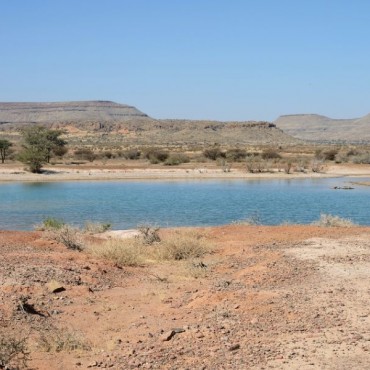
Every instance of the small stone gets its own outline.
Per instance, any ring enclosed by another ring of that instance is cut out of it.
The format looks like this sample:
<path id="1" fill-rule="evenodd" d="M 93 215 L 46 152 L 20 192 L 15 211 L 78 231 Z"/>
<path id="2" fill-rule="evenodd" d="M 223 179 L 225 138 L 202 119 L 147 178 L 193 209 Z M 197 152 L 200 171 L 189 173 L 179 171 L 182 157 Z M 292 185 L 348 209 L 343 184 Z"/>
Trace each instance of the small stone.
<path id="1" fill-rule="evenodd" d="M 229 351 L 234 351 L 240 349 L 240 344 L 233 344 L 235 345 L 231 345 L 229 348 Z"/>
<path id="2" fill-rule="evenodd" d="M 54 280 L 51 280 L 50 282 L 46 284 L 46 286 L 50 293 L 58 293 L 66 290 L 60 283 Z"/>
<path id="3" fill-rule="evenodd" d="M 170 330 L 170 331 L 165 332 L 160 336 L 162 337 L 160 337 L 162 341 L 168 341 L 172 339 L 176 333 L 174 330 Z"/>

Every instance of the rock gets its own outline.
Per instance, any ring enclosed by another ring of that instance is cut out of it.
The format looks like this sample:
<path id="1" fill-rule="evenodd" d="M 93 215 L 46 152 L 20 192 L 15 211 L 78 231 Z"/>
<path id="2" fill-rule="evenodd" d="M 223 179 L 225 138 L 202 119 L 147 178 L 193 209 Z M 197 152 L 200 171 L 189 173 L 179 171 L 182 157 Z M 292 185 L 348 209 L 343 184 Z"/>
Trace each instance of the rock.
<path id="1" fill-rule="evenodd" d="M 234 351 L 240 349 L 240 344 L 233 344 L 235 345 L 231 345 L 229 348 L 229 351 Z"/>
<path id="2" fill-rule="evenodd" d="M 175 331 L 171 330 L 166 332 L 165 332 L 160 336 L 162 337 L 160 337 L 162 341 L 168 341 L 172 339 L 176 333 Z"/>
<path id="3" fill-rule="evenodd" d="M 50 282 L 46 284 L 47 289 L 52 293 L 58 293 L 66 290 L 60 283 L 54 280 L 51 280 Z"/>
<path id="4" fill-rule="evenodd" d="M 168 341 L 172 339 L 175 335 L 176 334 L 181 333 L 186 331 L 182 328 L 175 328 L 171 330 L 163 333 L 160 338 L 161 338 L 162 341 Z"/>

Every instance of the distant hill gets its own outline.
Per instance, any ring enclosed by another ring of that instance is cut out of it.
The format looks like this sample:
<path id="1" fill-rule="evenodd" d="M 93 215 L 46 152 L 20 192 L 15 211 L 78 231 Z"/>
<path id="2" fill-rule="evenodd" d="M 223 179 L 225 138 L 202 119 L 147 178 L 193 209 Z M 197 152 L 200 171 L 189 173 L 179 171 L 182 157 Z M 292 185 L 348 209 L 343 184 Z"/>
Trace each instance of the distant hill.
<path id="1" fill-rule="evenodd" d="M 282 129 L 286 133 L 300 139 L 307 140 L 329 142 L 333 141 L 356 142 L 370 142 L 370 114 L 361 118 L 349 119 L 333 119 L 325 116 L 313 114 L 297 114 L 295 115 L 285 115 L 281 116 L 274 122 L 278 128 Z"/>
<path id="2" fill-rule="evenodd" d="M 115 134 L 117 140 L 134 144 L 212 144 L 217 143 L 225 145 L 252 144 L 295 144 L 297 140 L 287 135 L 272 123 L 251 121 L 239 122 L 229 122 L 185 120 L 158 120 L 150 117 L 132 106 L 106 101 L 85 101 L 81 102 L 29 103 L 0 103 L 0 131 L 7 132 L 15 132 L 26 125 L 41 124 L 49 127 L 66 129 L 72 135 L 85 136 L 89 134 L 104 135 Z"/>
<path id="3" fill-rule="evenodd" d="M 104 121 L 123 121 L 134 118 L 142 118 L 148 116 L 141 112 L 134 107 L 128 105 L 120 104 L 108 101 L 84 101 L 82 102 L 66 102 L 44 103 L 0 103 L 0 124 L 19 124 L 42 123 L 84 122 L 91 120 Z"/>

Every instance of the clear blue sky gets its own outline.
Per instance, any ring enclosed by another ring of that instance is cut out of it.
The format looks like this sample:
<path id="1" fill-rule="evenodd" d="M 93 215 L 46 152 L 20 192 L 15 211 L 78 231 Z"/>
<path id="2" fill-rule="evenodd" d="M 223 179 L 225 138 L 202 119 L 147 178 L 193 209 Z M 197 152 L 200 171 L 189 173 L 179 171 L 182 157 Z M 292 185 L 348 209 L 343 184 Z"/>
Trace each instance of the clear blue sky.
<path id="1" fill-rule="evenodd" d="M 104 0 L 0 0 L 0 101 L 36 101 L 109 100 L 134 105 L 154 118 L 177 118 L 235 120 L 275 120 L 280 114 L 303 113 L 318 113 L 337 118 L 357 117 L 370 113 L 370 0 Z"/>

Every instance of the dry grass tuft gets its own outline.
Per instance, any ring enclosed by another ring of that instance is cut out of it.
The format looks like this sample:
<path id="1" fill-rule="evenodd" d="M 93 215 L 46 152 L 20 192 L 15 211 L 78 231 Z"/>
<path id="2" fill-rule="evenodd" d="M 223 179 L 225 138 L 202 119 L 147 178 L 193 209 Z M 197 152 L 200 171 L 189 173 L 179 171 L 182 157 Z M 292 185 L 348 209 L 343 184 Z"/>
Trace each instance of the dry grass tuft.
<path id="1" fill-rule="evenodd" d="M 313 225 L 317 226 L 326 227 L 347 227 L 358 226 L 349 219 L 343 218 L 341 218 L 341 217 L 328 214 L 321 214 L 320 217 L 321 218 L 317 221 L 313 222 Z"/>
<path id="2" fill-rule="evenodd" d="M 193 230 L 175 230 L 164 239 L 161 241 L 158 251 L 158 255 L 161 259 L 170 260 L 184 260 L 193 258 L 197 258 L 201 257 L 207 253 L 210 249 L 209 245 L 204 235 L 198 232 L 194 232 Z"/>
<path id="3" fill-rule="evenodd" d="M 60 243 L 64 245 L 69 249 L 80 251 L 82 251 L 85 247 L 81 233 L 79 229 L 66 224 L 61 227 L 62 228 L 57 229 L 49 230 L 47 236 L 49 238 L 55 240 Z"/>
<path id="4" fill-rule="evenodd" d="M 167 233 L 160 241 L 152 242 L 149 245 L 145 238 L 141 237 L 122 239 L 111 239 L 98 244 L 93 244 L 88 247 L 88 251 L 93 255 L 97 257 L 109 260 L 120 266 L 138 266 L 149 260 L 184 260 L 201 257 L 205 254 L 210 251 L 210 247 L 205 235 L 193 230 L 176 230 Z"/>
<path id="5" fill-rule="evenodd" d="M 48 352 L 57 352 L 68 351 L 66 352 L 75 351 L 87 351 L 91 349 L 91 347 L 86 341 L 80 333 L 63 328 L 61 329 L 53 327 L 48 330 L 43 331 L 40 335 L 39 339 L 38 344 L 43 351 Z"/>
<path id="6" fill-rule="evenodd" d="M 87 248 L 94 256 L 112 261 L 119 266 L 136 266 L 140 265 L 143 261 L 143 250 L 145 247 L 141 240 L 136 238 L 119 239 L 117 238 L 108 240 L 100 244 L 91 245 Z"/>
<path id="7" fill-rule="evenodd" d="M 0 329 L 0 369 L 18 369 L 27 368 L 27 364 L 29 353 L 27 345 L 27 337 L 17 337 L 12 335 L 4 329 Z"/>
<path id="8" fill-rule="evenodd" d="M 87 221 L 84 226 L 84 232 L 90 234 L 97 234 L 102 233 L 106 231 L 110 230 L 112 225 L 109 223 L 101 223 L 97 222 Z"/>

